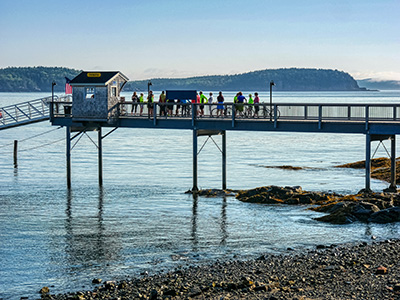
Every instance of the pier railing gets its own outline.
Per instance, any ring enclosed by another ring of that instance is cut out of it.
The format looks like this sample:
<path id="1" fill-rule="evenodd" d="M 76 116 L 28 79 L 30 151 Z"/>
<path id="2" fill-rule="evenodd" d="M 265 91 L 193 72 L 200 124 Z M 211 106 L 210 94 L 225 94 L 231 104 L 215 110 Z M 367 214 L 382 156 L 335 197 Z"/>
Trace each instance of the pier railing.
<path id="1" fill-rule="evenodd" d="M 366 121 L 400 121 L 400 104 L 348 104 L 294 103 L 275 103 L 271 105 L 266 103 L 261 103 L 257 105 L 251 104 L 224 103 L 223 106 L 216 104 L 182 103 L 169 103 L 163 104 L 157 103 L 153 103 L 153 115 L 158 118 L 187 117 L 192 116 L 191 112 L 195 106 L 197 112 L 194 117 L 197 118 L 224 117 L 231 117 L 235 119 L 251 119 L 255 118 L 281 120 L 333 120 Z M 121 116 L 128 117 L 140 117 L 140 104 L 129 102 L 125 102 L 120 105 Z M 145 102 L 144 106 L 142 116 L 147 116 L 147 105 Z M 167 113 L 159 113 L 165 109 Z M 203 110 L 200 108 L 204 106 Z"/>
<path id="2" fill-rule="evenodd" d="M 276 122 L 288 120 L 297 121 L 315 121 L 320 122 L 329 121 L 370 122 L 377 121 L 396 122 L 400 121 L 400 104 L 362 104 L 292 103 L 275 103 L 271 105 L 267 103 L 261 103 L 257 105 L 244 103 L 245 104 L 229 103 L 219 104 L 180 103 L 176 102 L 172 103 L 152 103 L 149 107 L 153 109 L 150 115 L 147 103 L 137 103 L 129 101 L 119 103 L 111 109 L 113 118 L 138 118 L 165 119 L 188 118 L 199 120 L 204 119 L 218 118 L 223 119 L 231 119 L 235 121 L 262 119 Z M 66 102 L 58 101 L 55 105 L 59 107 L 58 112 L 53 116 L 62 117 L 73 117 L 69 108 L 72 102 Z"/>
<path id="3" fill-rule="evenodd" d="M 20 104 L 11 105 L 0 108 L 0 130 L 27 124 L 48 120 L 49 118 L 50 103 L 54 100 L 54 104 L 58 101 L 64 101 L 68 98 L 55 96 L 53 98 L 50 96 L 30 101 L 19 103 Z"/>

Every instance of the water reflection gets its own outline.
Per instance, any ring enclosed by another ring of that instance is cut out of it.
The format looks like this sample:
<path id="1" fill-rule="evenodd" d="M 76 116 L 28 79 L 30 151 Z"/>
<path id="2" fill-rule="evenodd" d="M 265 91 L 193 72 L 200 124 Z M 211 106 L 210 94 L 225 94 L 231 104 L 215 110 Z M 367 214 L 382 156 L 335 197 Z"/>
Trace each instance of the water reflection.
<path id="1" fill-rule="evenodd" d="M 192 227 L 191 234 L 191 238 L 193 245 L 193 251 L 197 251 L 198 238 L 197 229 L 197 222 L 198 214 L 197 216 L 198 204 L 198 195 L 193 194 L 193 201 L 192 212 L 191 223 Z"/>
<path id="2" fill-rule="evenodd" d="M 75 198 L 73 194 L 72 190 L 67 190 L 67 207 L 65 211 L 66 216 L 65 223 L 66 238 L 65 251 L 66 259 L 73 272 L 77 269 L 84 268 L 89 265 L 106 263 L 117 258 L 121 248 L 120 233 L 112 231 L 112 228 L 108 227 L 104 224 L 103 216 L 104 192 L 102 188 L 98 189 L 98 202 L 96 214 L 93 216 L 90 215 L 91 210 L 90 206 L 84 209 L 78 206 L 83 203 L 74 203 Z"/>
<path id="3" fill-rule="evenodd" d="M 226 197 L 222 198 L 215 198 L 215 202 L 221 199 L 221 211 L 216 217 L 215 231 L 215 235 L 212 234 L 213 230 L 207 230 L 206 237 L 207 240 L 203 242 L 209 243 L 213 239 L 219 240 L 219 246 L 225 246 L 229 237 L 227 229 L 227 206 L 228 206 Z M 203 243 L 202 238 L 206 233 L 202 232 L 203 228 L 203 218 L 207 216 L 203 216 L 201 212 L 199 216 L 199 199 L 197 195 L 193 195 L 192 211 L 191 222 L 191 233 L 192 251 L 198 251 L 200 246 L 199 245 Z M 206 220 L 206 229 L 213 225 Z M 203 203 L 206 207 L 208 204 L 200 202 L 201 207 Z M 219 208 L 219 204 L 215 205 Z"/>
<path id="4" fill-rule="evenodd" d="M 226 241 L 228 237 L 227 228 L 226 230 L 227 224 L 227 215 L 226 211 L 227 205 L 227 201 L 226 197 L 223 197 L 223 199 L 221 209 L 220 231 L 221 236 L 221 240 L 220 245 L 226 246 Z"/>
<path id="5" fill-rule="evenodd" d="M 14 182 L 18 184 L 18 167 L 16 167 L 14 166 L 13 172 L 14 178 Z"/>
<path id="6" fill-rule="evenodd" d="M 368 223 L 366 224 L 365 235 L 368 236 L 372 236 L 372 229 L 370 224 Z"/>

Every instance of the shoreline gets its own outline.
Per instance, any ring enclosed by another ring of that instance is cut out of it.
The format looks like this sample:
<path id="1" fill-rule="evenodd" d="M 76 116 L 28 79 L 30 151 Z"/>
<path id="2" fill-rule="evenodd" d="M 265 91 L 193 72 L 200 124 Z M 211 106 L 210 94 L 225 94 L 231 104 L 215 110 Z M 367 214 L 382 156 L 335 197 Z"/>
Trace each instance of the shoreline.
<path id="1" fill-rule="evenodd" d="M 348 244 L 325 246 L 319 245 L 314 249 L 302 252 L 298 251 L 291 252 L 288 248 L 288 254 L 270 255 L 265 255 L 246 261 L 241 260 L 217 261 L 209 265 L 191 266 L 161 274 L 120 281 L 107 281 L 100 283 L 91 291 L 80 291 L 72 293 L 53 295 L 43 288 L 42 299 L 53 299 L 57 300 L 72 299 L 293 299 L 400 299 L 400 266 L 398 260 L 400 249 L 400 240 L 386 240 L 377 242 Z"/>

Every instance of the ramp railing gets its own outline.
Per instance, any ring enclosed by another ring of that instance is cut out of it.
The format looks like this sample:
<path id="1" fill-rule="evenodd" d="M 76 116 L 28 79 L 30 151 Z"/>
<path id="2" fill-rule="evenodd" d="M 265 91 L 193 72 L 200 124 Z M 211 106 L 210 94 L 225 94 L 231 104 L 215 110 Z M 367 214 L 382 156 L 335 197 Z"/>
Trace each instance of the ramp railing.
<path id="1" fill-rule="evenodd" d="M 44 121 L 49 119 L 49 109 L 52 98 L 51 96 L 46 97 L 30 101 L 20 103 L 3 107 L 0 108 L 0 130 L 32 123 Z M 54 96 L 54 100 L 59 101 L 64 101 L 70 97 L 66 96 L 62 97 Z"/>

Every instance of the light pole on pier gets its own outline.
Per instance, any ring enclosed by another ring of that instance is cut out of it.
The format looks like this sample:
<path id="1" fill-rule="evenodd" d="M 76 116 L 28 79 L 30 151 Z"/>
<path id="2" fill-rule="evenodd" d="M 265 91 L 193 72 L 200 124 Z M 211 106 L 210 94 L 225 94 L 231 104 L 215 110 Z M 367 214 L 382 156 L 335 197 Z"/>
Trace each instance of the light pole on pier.
<path id="1" fill-rule="evenodd" d="M 54 104 L 53 105 L 54 99 L 54 87 L 56 84 L 56 83 L 53 79 L 52 84 L 52 108 Z M 56 106 L 56 113 L 58 113 L 58 106 Z"/>
<path id="2" fill-rule="evenodd" d="M 273 80 L 271 80 L 270 83 L 270 121 L 272 121 L 272 86 L 276 85 L 275 84 Z"/>
<path id="3" fill-rule="evenodd" d="M 148 95 L 150 91 L 150 86 L 152 86 L 152 84 L 150 80 L 149 80 L 147 84 L 148 88 Z"/>

